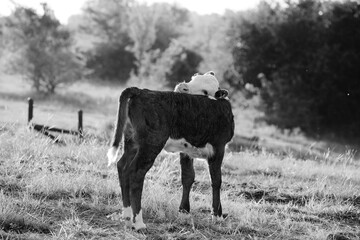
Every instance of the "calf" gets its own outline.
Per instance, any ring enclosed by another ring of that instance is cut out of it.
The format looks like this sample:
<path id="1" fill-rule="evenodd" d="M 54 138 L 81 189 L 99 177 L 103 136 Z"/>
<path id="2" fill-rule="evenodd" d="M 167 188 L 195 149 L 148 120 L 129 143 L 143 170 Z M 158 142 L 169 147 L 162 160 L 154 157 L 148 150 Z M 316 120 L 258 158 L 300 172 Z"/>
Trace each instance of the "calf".
<path id="1" fill-rule="evenodd" d="M 110 161 L 116 161 L 119 144 L 124 133 L 124 152 L 117 164 L 123 203 L 123 216 L 128 224 L 132 224 L 136 230 L 146 228 L 142 218 L 141 201 L 144 179 L 147 172 L 153 164 L 155 159 L 162 149 L 172 152 L 180 152 L 181 174 L 183 193 L 179 211 L 190 212 L 189 193 L 195 177 L 193 165 L 193 158 L 204 158 L 208 160 L 212 185 L 213 202 L 212 206 L 213 216 L 222 216 L 222 209 L 220 201 L 221 167 L 226 144 L 232 139 L 234 132 L 234 123 L 231 105 L 227 99 L 212 100 L 205 96 L 197 96 L 183 93 L 154 91 L 132 87 L 124 90 L 120 96 L 117 120 L 112 146 L 109 150 L 108 155 Z"/>

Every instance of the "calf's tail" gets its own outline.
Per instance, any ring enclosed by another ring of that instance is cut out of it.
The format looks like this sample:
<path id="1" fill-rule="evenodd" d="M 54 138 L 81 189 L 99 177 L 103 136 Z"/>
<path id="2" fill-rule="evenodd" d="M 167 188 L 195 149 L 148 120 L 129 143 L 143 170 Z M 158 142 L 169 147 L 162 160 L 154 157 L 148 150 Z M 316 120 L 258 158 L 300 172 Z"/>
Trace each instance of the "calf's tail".
<path id="1" fill-rule="evenodd" d="M 117 116 L 113 139 L 112 140 L 111 147 L 108 151 L 107 153 L 108 161 L 108 166 L 109 166 L 113 163 L 114 163 L 118 160 L 119 150 L 119 146 L 122 139 L 122 137 L 126 121 L 128 117 L 128 103 L 131 98 L 139 94 L 141 90 L 135 87 L 131 87 L 124 90 L 121 94 L 119 100 Z"/>

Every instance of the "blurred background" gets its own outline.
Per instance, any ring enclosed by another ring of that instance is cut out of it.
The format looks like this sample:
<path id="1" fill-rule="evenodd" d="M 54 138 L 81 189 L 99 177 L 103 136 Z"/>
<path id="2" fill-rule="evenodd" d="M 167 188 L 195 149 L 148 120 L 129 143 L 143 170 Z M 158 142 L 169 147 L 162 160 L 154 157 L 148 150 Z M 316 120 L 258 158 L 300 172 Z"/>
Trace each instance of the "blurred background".
<path id="1" fill-rule="evenodd" d="M 321 1 L 317 0 L 281 1 L 222 1 L 214 5 L 208 1 L 178 1 L 96 0 L 52 1 L 47 2 L 0 0 L 0 123 L 5 124 L 26 122 L 26 98 L 32 96 L 37 104 L 35 111 L 35 120 L 65 127 L 75 125 L 70 116 L 72 111 L 79 108 L 84 110 L 84 130 L 108 139 L 116 113 L 117 98 L 126 86 L 136 86 L 159 90 L 172 90 L 177 83 L 190 80 L 193 74 L 214 70 L 222 88 L 228 88 L 236 120 L 236 134 L 232 147 L 233 151 L 249 148 L 296 154 L 299 158 L 313 156 L 326 159 L 333 153 L 357 154 L 360 129 L 360 1 Z"/>

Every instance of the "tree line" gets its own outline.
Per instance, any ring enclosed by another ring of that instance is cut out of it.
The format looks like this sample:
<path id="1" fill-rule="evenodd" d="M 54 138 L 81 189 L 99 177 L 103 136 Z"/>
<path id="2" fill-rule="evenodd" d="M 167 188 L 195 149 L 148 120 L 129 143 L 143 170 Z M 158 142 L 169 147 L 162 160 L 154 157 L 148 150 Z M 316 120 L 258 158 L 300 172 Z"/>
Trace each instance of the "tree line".
<path id="1" fill-rule="evenodd" d="M 309 133 L 314 134 L 325 132 L 330 130 L 345 136 L 358 136 L 360 132 L 360 67 L 360 2 L 350 1 L 339 2 L 328 1 L 302 0 L 298 2 L 289 2 L 286 7 L 263 2 L 259 6 L 254 12 L 238 15 L 230 31 L 233 41 L 237 43 L 232 49 L 234 60 L 234 67 L 244 83 L 251 83 L 261 88 L 261 95 L 266 116 L 266 120 L 284 128 L 292 128 L 297 126 Z"/>
<path id="2" fill-rule="evenodd" d="M 84 77 L 123 83 L 144 84 L 156 88 L 171 88 L 178 82 L 190 79 L 191 75 L 197 72 L 215 71 L 223 86 L 229 88 L 231 92 L 242 92 L 246 95 L 250 88 L 244 88 L 250 84 L 258 89 L 263 109 L 266 115 L 266 121 L 284 128 L 299 127 L 307 133 L 319 133 L 327 131 L 335 131 L 347 136 L 360 134 L 360 109 L 358 105 L 360 98 L 360 5 L 357 1 L 346 1 L 340 2 L 309 0 L 291 1 L 281 4 L 263 1 L 254 9 L 239 12 L 227 11 L 222 15 L 214 14 L 202 16 L 175 5 L 160 3 L 149 5 L 132 0 L 98 0 L 85 2 L 83 13 L 72 17 L 67 26 L 60 24 L 53 11 L 44 4 L 43 14 L 39 14 L 31 9 L 18 6 L 11 15 L 0 20 L 0 44 L 15 54 L 7 54 L 5 50 L 0 51 L 0 57 L 11 63 L 11 70 L 23 73 L 37 91 L 54 92 L 57 87 Z"/>

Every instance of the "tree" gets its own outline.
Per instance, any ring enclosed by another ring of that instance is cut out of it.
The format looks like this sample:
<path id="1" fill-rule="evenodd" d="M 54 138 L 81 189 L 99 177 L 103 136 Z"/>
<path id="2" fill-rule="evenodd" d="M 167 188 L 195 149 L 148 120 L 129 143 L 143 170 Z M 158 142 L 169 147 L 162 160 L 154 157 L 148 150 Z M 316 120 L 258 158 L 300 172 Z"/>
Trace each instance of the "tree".
<path id="1" fill-rule="evenodd" d="M 118 44 L 100 43 L 95 45 L 95 49 L 86 53 L 87 60 L 86 63 L 86 67 L 92 70 L 91 75 L 100 78 L 100 79 L 115 80 L 121 83 L 126 83 L 130 76 L 132 70 L 137 70 L 136 59 L 133 53 L 127 50 L 125 46 Z"/>
<path id="2" fill-rule="evenodd" d="M 133 5 L 129 11 L 129 19 L 131 24 L 129 24 L 129 34 L 133 44 L 131 49 L 137 60 L 138 69 L 140 74 L 148 72 L 141 69 L 150 67 L 145 65 L 150 63 L 148 60 L 155 56 L 159 56 L 158 52 L 164 52 L 171 44 L 172 40 L 180 36 L 181 27 L 187 20 L 187 10 L 172 5 L 160 3 L 150 6 L 150 7 L 144 4 Z M 153 59 L 154 62 L 157 59 Z"/>
<path id="3" fill-rule="evenodd" d="M 95 35 L 101 39 L 101 42 L 121 45 L 128 44 L 129 42 L 128 26 L 129 22 L 129 10 L 133 4 L 133 0 L 88 0 L 85 5 L 84 13 L 84 17 L 86 20 L 86 25 L 82 25 L 81 28 L 84 31 L 93 35 Z"/>
<path id="4" fill-rule="evenodd" d="M 182 37 L 180 35 L 180 40 L 186 48 L 195 52 L 201 56 L 203 60 L 201 62 L 199 66 L 199 70 L 204 73 L 210 70 L 214 70 L 220 81 L 221 81 L 226 71 L 232 63 L 231 47 L 229 46 L 229 42 L 225 32 L 228 30 L 229 18 L 229 11 L 224 15 L 213 14 L 207 15 L 200 15 L 193 12 L 189 14 L 189 24 L 184 25 Z"/>
<path id="5" fill-rule="evenodd" d="M 129 35 L 132 40 L 133 44 L 131 50 L 134 54 L 137 61 L 137 65 L 140 70 L 145 59 L 145 55 L 152 47 L 156 39 L 156 23 L 159 15 L 156 9 L 151 9 L 147 7 L 148 6 L 143 4 L 139 4 L 132 7 L 129 11 L 129 18 L 131 23 L 129 27 Z"/>
<path id="6" fill-rule="evenodd" d="M 129 27 L 130 23 L 129 18 L 129 13 L 130 9 L 133 4 L 132 0 L 97 0 L 93 1 L 87 1 L 82 21 L 84 24 L 77 30 L 84 32 L 89 35 L 94 36 L 98 39 L 93 48 L 86 50 L 86 67 L 91 70 L 91 76 L 103 79 L 116 81 L 122 83 L 126 83 L 128 80 L 132 71 L 138 72 L 137 71 L 136 59 L 134 53 L 130 50 L 133 42 L 129 35 Z"/>
<path id="7" fill-rule="evenodd" d="M 4 26 L 3 27 L 5 20 L 4 22 L 4 18 L 0 17 L 0 69 L 1 71 L 1 66 L 3 65 L 1 60 L 2 60 L 1 56 L 2 56 L 4 49 L 5 46 L 3 33 L 4 29 L 3 30 Z"/>
<path id="8" fill-rule="evenodd" d="M 189 13 L 187 9 L 181 8 L 177 6 L 164 3 L 156 3 L 149 7 L 157 12 L 157 20 L 155 25 L 156 33 L 156 37 L 151 49 L 158 49 L 161 51 L 165 51 L 171 44 L 172 40 L 177 39 L 183 34 L 184 27 L 189 21 Z"/>
<path id="9" fill-rule="evenodd" d="M 176 55 L 175 53 L 172 57 L 173 61 L 172 67 L 171 65 L 170 70 L 166 75 L 167 81 L 168 81 L 168 85 L 172 88 L 174 88 L 177 83 L 187 80 L 191 79 L 191 76 L 198 72 L 198 67 L 200 63 L 203 59 L 199 54 L 182 46 L 179 46 L 180 49 Z"/>
<path id="10" fill-rule="evenodd" d="M 162 88 L 168 88 L 173 89 L 177 83 L 190 79 L 197 71 L 198 66 L 202 59 L 200 55 L 186 48 L 176 40 L 172 40 L 168 48 L 162 52 L 159 49 L 147 52 L 144 56 L 142 68 L 138 70 L 143 71 L 143 72 L 131 77 L 130 82 L 141 87 Z"/>
<path id="11" fill-rule="evenodd" d="M 172 40 L 180 36 L 181 30 L 181 25 L 187 21 L 187 10 L 165 3 L 159 3 L 149 6 L 145 4 L 129 0 L 97 0 L 88 2 L 85 13 L 85 17 L 89 19 L 89 27 L 82 28 L 88 32 L 97 36 L 100 43 L 96 45 L 94 49 L 87 52 L 87 66 L 93 70 L 94 75 L 103 78 L 118 80 L 124 83 L 128 80 L 126 78 L 132 73 L 132 79 L 138 79 L 137 82 L 147 80 L 155 76 L 164 76 L 167 71 L 164 68 L 155 66 L 163 58 L 163 54 L 168 49 L 171 44 Z M 168 50 L 164 57 L 167 57 Z M 159 82 L 164 78 L 160 77 Z"/>
<path id="12" fill-rule="evenodd" d="M 340 2 L 321 2 L 314 0 L 301 0 L 294 2 L 287 2 L 287 6 L 283 7 L 264 2 L 260 4 L 258 9 L 250 13 L 240 15 L 234 19 L 229 35 L 233 41 L 234 68 L 243 79 L 244 84 L 251 83 L 262 88 L 267 120 L 284 128 L 300 127 L 308 133 L 319 133 L 329 130 L 348 135 L 360 134 L 360 109 L 357 105 L 360 101 L 360 72 L 359 68 L 360 62 L 360 3 L 348 1 Z M 269 82 L 263 86 L 258 77 L 258 73 L 264 73 Z"/>
<path id="13" fill-rule="evenodd" d="M 69 31 L 61 25 L 59 21 L 54 16 L 52 10 L 48 8 L 46 4 L 43 4 L 44 15 L 40 16 L 33 9 L 22 7 L 17 7 L 10 17 L 7 18 L 5 25 L 7 38 L 11 39 L 13 49 L 18 49 L 17 53 L 17 57 L 13 64 L 15 70 L 24 75 L 26 79 L 30 81 L 35 90 L 39 92 L 43 92 L 51 94 L 54 93 L 56 88 L 63 85 L 71 83 L 81 78 L 81 64 L 74 53 L 71 50 L 72 39 Z"/>

